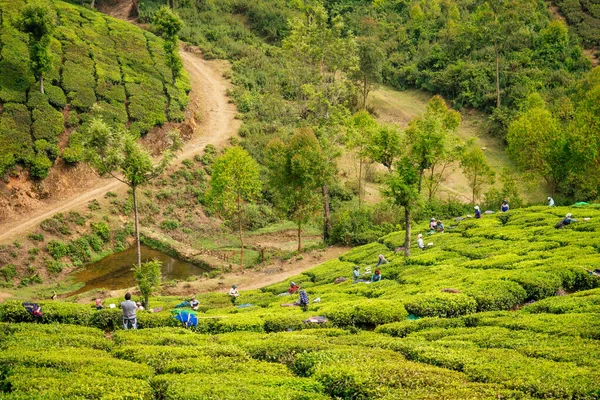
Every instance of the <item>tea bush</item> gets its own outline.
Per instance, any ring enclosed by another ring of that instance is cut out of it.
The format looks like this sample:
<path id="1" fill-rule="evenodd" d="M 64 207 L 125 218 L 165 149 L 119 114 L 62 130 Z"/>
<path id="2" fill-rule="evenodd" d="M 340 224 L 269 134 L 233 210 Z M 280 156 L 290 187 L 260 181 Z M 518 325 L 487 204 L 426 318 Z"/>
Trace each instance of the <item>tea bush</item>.
<path id="1" fill-rule="evenodd" d="M 54 159 L 34 150 L 32 138 L 55 144 L 66 125 L 70 128 L 83 128 L 93 117 L 101 117 L 109 124 L 122 127 L 130 123 L 136 133 L 145 133 L 155 125 L 161 125 L 167 121 L 181 121 L 188 102 L 189 82 L 185 72 L 174 86 L 165 67 L 166 56 L 162 50 L 162 39 L 133 25 L 108 17 L 87 7 L 81 7 L 79 2 L 52 2 L 59 19 L 48 49 L 51 57 L 50 70 L 45 75 L 45 94 L 40 93 L 31 70 L 27 44 L 28 38 L 13 26 L 25 1 L 0 1 L 0 13 L 3 17 L 0 27 L 0 120 L 0 176 L 17 163 L 29 168 L 34 177 L 42 179 L 46 177 Z M 74 144 L 66 148 L 63 155 L 67 162 L 74 163 L 81 159 L 81 150 Z M 67 122 L 62 115 L 68 113 Z M 134 84 L 135 90 L 127 89 Z"/>

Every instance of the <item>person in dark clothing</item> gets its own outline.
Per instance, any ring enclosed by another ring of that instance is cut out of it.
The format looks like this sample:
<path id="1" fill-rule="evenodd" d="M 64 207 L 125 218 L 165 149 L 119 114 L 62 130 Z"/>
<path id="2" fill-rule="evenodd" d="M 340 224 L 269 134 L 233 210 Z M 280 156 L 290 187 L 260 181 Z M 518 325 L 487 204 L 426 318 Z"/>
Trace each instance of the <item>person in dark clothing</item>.
<path id="1" fill-rule="evenodd" d="M 573 222 L 579 222 L 579 221 L 572 218 L 572 214 L 571 213 L 567 213 L 565 218 L 555 225 L 555 228 L 558 229 L 564 228 L 566 226 L 572 223 Z"/>
<path id="2" fill-rule="evenodd" d="M 304 311 L 306 311 L 308 307 L 309 303 L 309 298 L 305 290 L 303 289 L 301 289 L 299 293 L 299 298 L 297 302 L 293 304 L 301 306 Z"/>
<path id="3" fill-rule="evenodd" d="M 501 211 L 504 212 L 508 212 L 509 210 L 509 205 L 507 201 L 508 200 L 503 200 L 503 202 L 501 206 Z"/>
<path id="4" fill-rule="evenodd" d="M 474 212 L 475 216 L 475 218 L 481 218 L 481 212 L 479 206 L 475 206 Z"/>

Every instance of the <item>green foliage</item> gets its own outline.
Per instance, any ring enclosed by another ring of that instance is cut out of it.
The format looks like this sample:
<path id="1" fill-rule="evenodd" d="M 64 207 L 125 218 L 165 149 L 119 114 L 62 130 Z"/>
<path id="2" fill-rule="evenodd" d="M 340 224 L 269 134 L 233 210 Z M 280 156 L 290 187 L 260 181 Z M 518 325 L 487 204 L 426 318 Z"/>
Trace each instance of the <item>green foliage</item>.
<path id="1" fill-rule="evenodd" d="M 275 197 L 275 203 L 298 225 L 298 251 L 302 249 L 301 240 L 302 225 L 307 223 L 317 212 L 320 202 L 320 191 L 327 178 L 328 165 L 321 147 L 314 133 L 310 130 L 304 129 L 295 133 L 289 141 L 285 143 L 279 139 L 275 139 L 269 143 L 267 151 L 268 157 L 266 161 L 269 173 L 268 179 L 269 185 Z"/>
<path id="2" fill-rule="evenodd" d="M 42 242 L 44 241 L 44 235 L 40 233 L 30 233 L 28 236 L 29 239 L 33 241 Z"/>
<path id="3" fill-rule="evenodd" d="M 0 273 L 4 278 L 7 281 L 5 282 L 9 282 L 18 275 L 17 274 L 16 268 L 14 264 L 8 264 L 0 268 Z"/>
<path id="4" fill-rule="evenodd" d="M 51 240 L 47 245 L 47 250 L 50 255 L 56 260 L 59 260 L 63 257 L 69 254 L 69 250 L 68 245 L 60 241 L 55 240 Z"/>
<path id="5" fill-rule="evenodd" d="M 135 279 L 140 292 L 144 298 L 144 304 L 146 308 L 149 308 L 149 297 L 160 285 L 162 280 L 161 269 L 162 262 L 156 259 L 134 266 L 133 270 Z"/>
<path id="6" fill-rule="evenodd" d="M 44 1 L 27 2 L 0 3 L 3 23 L 0 27 L 0 42 L 2 49 L 0 64 L 0 176 L 17 164 L 30 168 L 34 178 L 47 177 L 53 158 L 35 152 L 32 138 L 54 144 L 65 129 L 63 110 L 70 103 L 66 126 L 80 132 L 88 125 L 92 117 L 101 117 L 113 126 L 124 127 L 128 122 L 137 134 L 147 132 L 156 124 L 163 124 L 167 119 L 181 121 L 188 102 L 189 83 L 185 73 L 180 73 L 177 84 L 173 85 L 165 72 L 167 56 L 162 49 L 163 41 L 152 34 L 124 22 L 118 21 L 64 2 L 48 3 Z M 82 160 L 81 143 L 69 139 L 69 145 L 64 151 L 63 157 L 67 163 L 75 163 Z M 43 92 L 33 85 L 43 77 Z M 131 107 L 128 114 L 125 103 Z"/>
<path id="7" fill-rule="evenodd" d="M 91 223 L 92 232 L 99 237 L 105 242 L 108 242 L 110 239 L 110 228 L 107 223 L 103 222 L 95 222 Z"/>
<path id="8" fill-rule="evenodd" d="M 430 293 L 418 296 L 408 302 L 404 305 L 408 313 L 421 317 L 455 317 L 475 312 L 477 308 L 477 302 L 472 298 L 463 294 L 439 293 Z"/>

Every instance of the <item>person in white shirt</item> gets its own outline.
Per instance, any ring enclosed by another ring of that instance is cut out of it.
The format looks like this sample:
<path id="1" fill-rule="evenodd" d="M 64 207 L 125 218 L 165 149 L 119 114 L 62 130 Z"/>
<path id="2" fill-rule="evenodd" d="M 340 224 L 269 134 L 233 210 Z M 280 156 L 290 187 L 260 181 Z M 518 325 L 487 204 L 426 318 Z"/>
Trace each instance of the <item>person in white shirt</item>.
<path id="1" fill-rule="evenodd" d="M 419 248 L 422 250 L 426 249 L 425 248 L 424 240 L 423 239 L 422 234 L 418 234 L 418 239 L 417 243 Z"/>
<path id="2" fill-rule="evenodd" d="M 555 204 L 554 201 L 552 197 L 548 197 L 548 206 L 552 207 L 556 205 Z"/>
<path id="3" fill-rule="evenodd" d="M 237 285 L 234 284 L 229 291 L 228 295 L 229 295 L 233 306 L 234 305 L 235 305 L 237 298 L 239 295 L 239 293 L 237 289 Z"/>

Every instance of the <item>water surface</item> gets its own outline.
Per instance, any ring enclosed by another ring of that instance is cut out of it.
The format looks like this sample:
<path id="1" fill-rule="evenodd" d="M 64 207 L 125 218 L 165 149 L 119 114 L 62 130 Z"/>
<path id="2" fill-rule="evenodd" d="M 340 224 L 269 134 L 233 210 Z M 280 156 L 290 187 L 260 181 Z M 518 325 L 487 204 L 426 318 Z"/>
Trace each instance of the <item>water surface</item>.
<path id="1" fill-rule="evenodd" d="M 102 288 L 112 290 L 122 289 L 134 286 L 136 285 L 132 270 L 133 265 L 137 263 L 137 254 L 135 246 L 121 252 L 110 255 L 99 261 L 89 265 L 74 274 L 75 280 L 84 283 L 83 287 L 74 292 L 69 294 L 69 296 L 85 292 L 94 289 Z M 163 280 L 169 280 L 173 279 L 184 280 L 190 276 L 195 275 L 200 275 L 209 270 L 181 260 L 143 245 L 141 247 L 142 261 L 150 260 L 155 258 L 162 261 L 162 270 Z"/>

